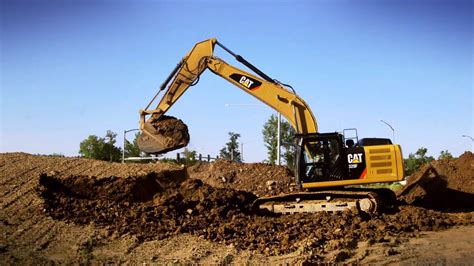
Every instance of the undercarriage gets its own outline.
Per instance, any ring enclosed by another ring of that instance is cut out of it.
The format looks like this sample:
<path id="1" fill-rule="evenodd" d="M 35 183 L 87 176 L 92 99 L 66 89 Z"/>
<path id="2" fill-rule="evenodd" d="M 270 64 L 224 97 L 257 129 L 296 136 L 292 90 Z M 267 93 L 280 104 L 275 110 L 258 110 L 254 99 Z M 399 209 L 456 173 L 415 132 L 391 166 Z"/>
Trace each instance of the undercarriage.
<path id="1" fill-rule="evenodd" d="M 275 213 L 282 213 L 286 214 L 301 213 L 319 212 L 323 211 L 328 212 L 336 212 L 348 210 L 358 211 L 370 214 L 380 212 L 383 207 L 391 205 L 394 201 L 395 195 L 390 189 L 345 189 L 343 190 L 327 190 L 321 191 L 301 192 L 277 196 L 265 197 L 257 199 L 254 203 L 254 207 L 260 210 L 269 211 Z"/>

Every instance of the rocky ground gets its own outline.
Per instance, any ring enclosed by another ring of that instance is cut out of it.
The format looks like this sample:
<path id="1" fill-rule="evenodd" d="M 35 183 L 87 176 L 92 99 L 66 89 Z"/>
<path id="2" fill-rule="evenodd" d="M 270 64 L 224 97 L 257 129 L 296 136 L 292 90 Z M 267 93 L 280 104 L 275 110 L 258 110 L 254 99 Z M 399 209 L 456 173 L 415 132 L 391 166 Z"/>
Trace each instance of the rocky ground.
<path id="1" fill-rule="evenodd" d="M 436 250 L 435 257 L 422 259 L 435 262 L 473 263 L 474 255 L 463 251 L 473 248 L 474 225 L 473 204 L 474 157 L 472 153 L 466 153 L 456 160 L 437 161 L 417 172 L 406 187 L 399 195 L 400 203 L 382 213 L 371 216 L 348 212 L 334 214 L 262 215 L 254 212 L 250 205 L 257 196 L 272 195 L 293 191 L 291 172 L 282 167 L 276 167 L 264 164 L 239 164 L 222 161 L 185 168 L 177 165 L 160 163 L 144 164 L 121 164 L 74 158 L 38 156 L 21 153 L 7 153 L 0 156 L 0 260 L 7 263 L 50 262 L 158 262 L 215 263 L 358 262 L 414 262 L 429 250 Z"/>

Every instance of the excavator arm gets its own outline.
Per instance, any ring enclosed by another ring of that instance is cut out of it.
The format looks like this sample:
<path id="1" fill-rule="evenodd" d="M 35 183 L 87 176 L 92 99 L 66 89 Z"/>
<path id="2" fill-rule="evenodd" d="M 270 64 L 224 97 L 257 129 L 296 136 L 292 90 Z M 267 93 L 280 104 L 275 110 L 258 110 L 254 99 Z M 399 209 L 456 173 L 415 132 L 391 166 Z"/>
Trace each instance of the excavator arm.
<path id="1" fill-rule="evenodd" d="M 163 130 L 160 130 L 160 124 L 169 108 L 180 98 L 189 87 L 195 85 L 203 72 L 207 69 L 238 87 L 261 101 L 283 115 L 299 134 L 316 133 L 318 129 L 316 120 L 308 105 L 296 93 L 292 88 L 271 78 L 240 56 L 235 54 L 215 39 L 210 39 L 196 44 L 190 52 L 183 58 L 161 86 L 159 91 L 145 109 L 141 111 L 140 128 L 142 132 L 139 142 L 140 148 L 148 153 L 161 153 L 185 146 L 187 143 L 172 140 L 173 134 L 163 134 Z M 238 61 L 256 73 L 254 75 L 229 64 L 214 55 L 214 49 L 216 45 L 228 52 Z M 164 94 L 155 109 L 149 109 L 163 90 Z"/>

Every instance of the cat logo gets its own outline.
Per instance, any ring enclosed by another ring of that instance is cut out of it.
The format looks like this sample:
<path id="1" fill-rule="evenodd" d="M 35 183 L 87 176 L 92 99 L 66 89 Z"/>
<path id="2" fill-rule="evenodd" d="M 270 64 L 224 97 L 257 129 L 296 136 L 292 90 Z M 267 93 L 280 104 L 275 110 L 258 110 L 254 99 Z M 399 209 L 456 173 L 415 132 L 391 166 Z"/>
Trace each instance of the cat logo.
<path id="1" fill-rule="evenodd" d="M 349 154 L 347 155 L 348 159 L 348 163 L 362 163 L 362 158 L 363 154 L 361 153 L 357 153 L 355 154 Z"/>
<path id="2" fill-rule="evenodd" d="M 248 88 L 250 88 L 254 82 L 245 76 L 242 76 L 239 82 L 241 84 Z"/>
<path id="3" fill-rule="evenodd" d="M 246 88 L 250 90 L 255 90 L 259 89 L 262 84 L 262 82 L 258 80 L 241 74 L 235 73 L 234 73 L 230 75 L 230 77 L 231 79 L 240 84 Z"/>

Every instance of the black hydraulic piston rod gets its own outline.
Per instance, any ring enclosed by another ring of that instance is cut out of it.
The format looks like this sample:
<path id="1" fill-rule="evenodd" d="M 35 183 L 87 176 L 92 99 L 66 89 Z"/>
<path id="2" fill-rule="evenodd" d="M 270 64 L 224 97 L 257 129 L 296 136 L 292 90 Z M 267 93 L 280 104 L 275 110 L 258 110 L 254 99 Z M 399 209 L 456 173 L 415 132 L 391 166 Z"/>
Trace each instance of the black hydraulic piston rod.
<path id="1" fill-rule="evenodd" d="M 219 42 L 217 40 L 216 44 L 229 53 L 233 56 L 234 56 L 237 61 L 243 64 L 256 73 L 261 77 L 267 81 L 270 82 L 275 83 L 275 80 L 271 78 L 256 67 L 246 60 L 241 56 L 234 53 Z"/>

